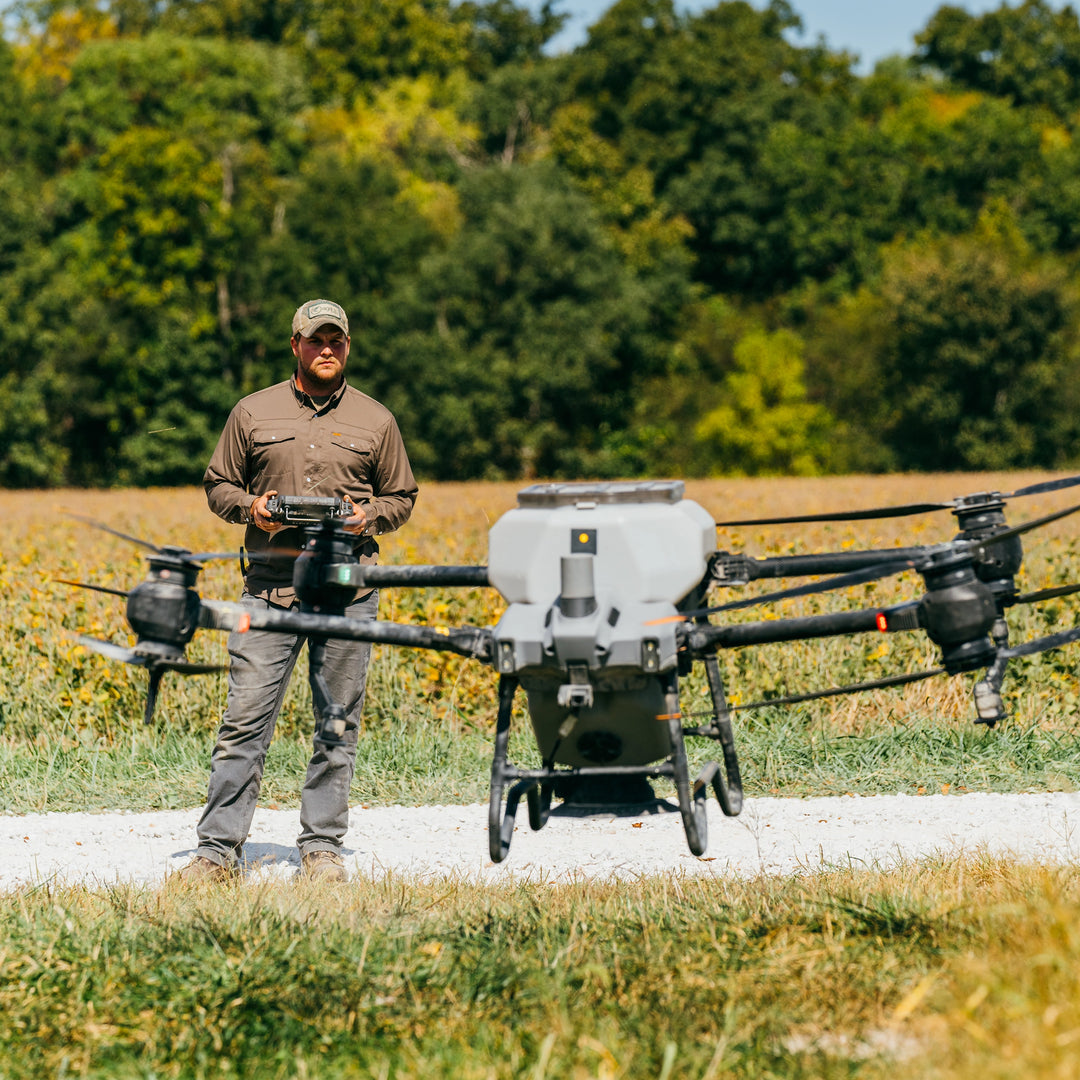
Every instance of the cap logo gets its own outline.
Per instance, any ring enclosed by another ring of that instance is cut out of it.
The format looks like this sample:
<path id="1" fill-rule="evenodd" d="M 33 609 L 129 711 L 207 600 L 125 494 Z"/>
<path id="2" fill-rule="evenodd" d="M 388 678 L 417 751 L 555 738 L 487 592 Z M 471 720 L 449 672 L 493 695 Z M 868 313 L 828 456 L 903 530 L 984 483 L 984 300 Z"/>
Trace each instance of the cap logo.
<path id="1" fill-rule="evenodd" d="M 336 324 L 347 336 L 349 326 L 347 317 L 342 307 L 335 302 L 323 299 L 316 299 L 300 304 L 293 317 L 292 325 L 293 335 L 300 334 L 306 337 L 310 336 L 315 329 L 324 324 Z"/>

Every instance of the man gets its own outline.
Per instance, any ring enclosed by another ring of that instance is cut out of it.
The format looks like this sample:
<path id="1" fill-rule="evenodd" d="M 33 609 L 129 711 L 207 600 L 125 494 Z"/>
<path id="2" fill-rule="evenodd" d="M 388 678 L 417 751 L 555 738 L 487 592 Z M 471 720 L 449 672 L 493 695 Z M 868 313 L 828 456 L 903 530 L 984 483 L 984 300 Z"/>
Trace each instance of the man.
<path id="1" fill-rule="evenodd" d="M 264 558 L 276 551 L 295 553 L 303 542 L 298 530 L 271 521 L 266 501 L 276 494 L 349 497 L 356 514 L 343 522 L 361 562 L 374 562 L 379 548 L 373 536 L 396 529 L 409 519 L 418 490 L 395 419 L 385 407 L 349 385 L 344 378 L 350 343 L 347 313 L 336 303 L 320 299 L 302 303 L 293 317 L 291 347 L 298 366 L 290 379 L 243 398 L 233 409 L 203 478 L 210 509 L 227 521 L 246 524 L 245 546 L 254 558 L 245 569 L 244 603 L 256 608 L 296 609 L 299 605 L 292 583 L 292 557 Z M 198 826 L 198 854 L 178 874 L 186 882 L 216 882 L 234 876 L 256 805 L 266 756 L 288 681 L 305 638 L 294 635 L 251 630 L 231 633 L 228 698 L 212 760 L 207 804 Z M 333 747 L 317 739 L 302 791 L 299 844 L 303 874 L 328 881 L 348 878 L 340 850 L 348 822 L 348 803 L 371 644 L 329 639 L 322 669 L 335 703 L 345 706 L 345 741 Z M 376 618 L 379 595 L 374 590 L 356 598 L 344 613 L 351 618 Z"/>

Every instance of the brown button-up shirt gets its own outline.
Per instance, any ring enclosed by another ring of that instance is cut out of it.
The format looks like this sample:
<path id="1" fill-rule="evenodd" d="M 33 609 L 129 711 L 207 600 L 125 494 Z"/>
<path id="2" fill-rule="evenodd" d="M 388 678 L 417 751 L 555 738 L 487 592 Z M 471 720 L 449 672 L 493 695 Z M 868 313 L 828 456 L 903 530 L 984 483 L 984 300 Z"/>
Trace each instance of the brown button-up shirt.
<path id="1" fill-rule="evenodd" d="M 355 506 L 364 508 L 375 533 L 394 531 L 409 519 L 418 490 L 395 418 L 388 408 L 345 383 L 320 406 L 300 389 L 294 377 L 243 398 L 232 410 L 204 476 L 204 486 L 211 510 L 226 521 L 246 525 L 245 547 L 252 555 L 299 550 L 303 541 L 301 530 L 291 527 L 270 535 L 251 522 L 251 506 L 258 496 L 275 489 L 280 495 L 348 496 Z M 296 598 L 292 583 L 292 558 L 254 561 L 246 570 L 245 587 L 251 593 L 287 607 Z M 358 537 L 355 550 L 362 562 L 376 562 L 379 547 L 372 537 Z"/>

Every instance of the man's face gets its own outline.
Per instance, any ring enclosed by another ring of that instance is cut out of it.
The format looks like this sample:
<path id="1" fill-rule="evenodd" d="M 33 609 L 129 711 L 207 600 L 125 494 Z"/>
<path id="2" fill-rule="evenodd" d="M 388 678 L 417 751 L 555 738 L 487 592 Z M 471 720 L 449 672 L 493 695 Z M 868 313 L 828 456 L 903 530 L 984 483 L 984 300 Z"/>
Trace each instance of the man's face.
<path id="1" fill-rule="evenodd" d="M 296 336 L 292 339 L 292 351 L 297 358 L 301 381 L 307 390 L 325 393 L 332 392 L 342 380 L 349 351 L 350 340 L 340 328 L 330 323 L 316 329 L 310 337 Z"/>

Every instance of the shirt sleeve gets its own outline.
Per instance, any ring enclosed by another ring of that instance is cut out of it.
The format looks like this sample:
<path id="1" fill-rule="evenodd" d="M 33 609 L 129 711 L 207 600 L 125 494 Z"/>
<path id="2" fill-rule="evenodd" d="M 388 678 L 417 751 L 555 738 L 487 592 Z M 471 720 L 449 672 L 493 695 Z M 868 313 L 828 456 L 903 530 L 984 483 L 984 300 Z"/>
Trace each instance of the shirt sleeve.
<path id="1" fill-rule="evenodd" d="M 383 429 L 379 442 L 374 479 L 374 496 L 369 505 L 370 516 L 376 520 L 375 532 L 384 533 L 396 530 L 410 518 L 417 497 L 418 488 L 396 420 L 391 417 Z"/>
<path id="2" fill-rule="evenodd" d="M 248 490 L 247 463 L 247 417 L 244 409 L 238 404 L 230 414 L 204 475 L 203 484 L 209 506 L 213 513 L 230 523 L 242 524 L 250 521 L 250 508 L 255 498 Z"/>

